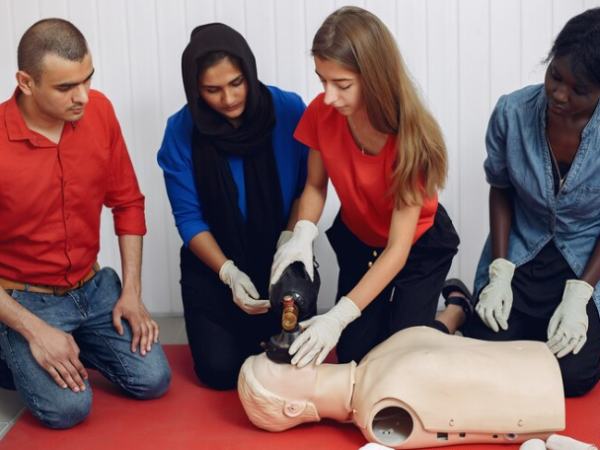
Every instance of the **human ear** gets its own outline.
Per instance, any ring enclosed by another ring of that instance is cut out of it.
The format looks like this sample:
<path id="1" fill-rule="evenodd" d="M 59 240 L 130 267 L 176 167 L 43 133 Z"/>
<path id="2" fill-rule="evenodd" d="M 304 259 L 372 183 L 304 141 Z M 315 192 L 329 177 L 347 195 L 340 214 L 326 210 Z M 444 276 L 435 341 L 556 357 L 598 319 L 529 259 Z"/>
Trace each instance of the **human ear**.
<path id="1" fill-rule="evenodd" d="M 306 407 L 306 403 L 290 402 L 286 401 L 284 407 L 283 412 L 285 416 L 290 417 L 297 417 L 303 413 Z"/>
<path id="2" fill-rule="evenodd" d="M 16 77 L 17 83 L 23 94 L 28 95 L 32 95 L 31 86 L 34 81 L 32 77 L 27 73 L 21 70 L 16 73 Z"/>

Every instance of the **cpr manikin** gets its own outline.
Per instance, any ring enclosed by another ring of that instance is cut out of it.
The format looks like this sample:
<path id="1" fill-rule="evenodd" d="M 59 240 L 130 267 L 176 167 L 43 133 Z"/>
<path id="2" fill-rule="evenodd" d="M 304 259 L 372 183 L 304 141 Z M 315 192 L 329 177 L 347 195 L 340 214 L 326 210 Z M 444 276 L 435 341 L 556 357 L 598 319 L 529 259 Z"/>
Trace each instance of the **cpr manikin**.
<path id="1" fill-rule="evenodd" d="M 518 443 L 534 438 L 544 439 L 565 427 L 564 397 L 560 372 L 556 359 L 544 343 L 528 341 L 490 342 L 449 335 L 427 327 L 416 327 L 400 331 L 372 350 L 360 363 L 310 365 L 303 368 L 271 361 L 263 354 L 248 358 L 241 370 L 238 385 L 240 398 L 249 418 L 256 426 L 271 431 L 282 431 L 303 423 L 319 421 L 323 418 L 353 422 L 369 441 L 395 448 L 406 449 L 476 443 Z"/>

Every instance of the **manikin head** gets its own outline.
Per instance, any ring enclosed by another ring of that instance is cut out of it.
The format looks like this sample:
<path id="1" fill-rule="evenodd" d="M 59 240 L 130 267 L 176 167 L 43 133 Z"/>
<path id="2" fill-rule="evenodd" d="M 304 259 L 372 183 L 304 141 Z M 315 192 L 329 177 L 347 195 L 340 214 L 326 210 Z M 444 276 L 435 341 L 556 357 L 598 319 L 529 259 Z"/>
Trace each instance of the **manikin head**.
<path id="1" fill-rule="evenodd" d="M 317 422 L 321 420 L 315 405 L 310 400 L 314 394 L 317 378 L 316 367 L 312 364 L 301 369 L 291 364 L 280 364 L 271 362 L 264 353 L 256 356 L 250 356 L 243 365 L 240 372 L 238 386 L 239 395 L 243 406 L 251 422 L 258 427 L 270 431 L 281 431 L 289 429 L 306 422 Z"/>

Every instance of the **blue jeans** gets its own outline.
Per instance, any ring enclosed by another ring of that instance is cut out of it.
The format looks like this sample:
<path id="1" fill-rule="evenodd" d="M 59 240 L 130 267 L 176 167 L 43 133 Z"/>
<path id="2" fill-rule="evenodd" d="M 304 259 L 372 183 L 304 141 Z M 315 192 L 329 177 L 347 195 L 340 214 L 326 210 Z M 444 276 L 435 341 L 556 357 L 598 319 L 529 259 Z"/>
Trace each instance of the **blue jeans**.
<path id="1" fill-rule="evenodd" d="M 48 295 L 15 290 L 8 292 L 17 302 L 50 325 L 67 333 L 71 333 L 80 349 L 80 361 L 88 368 L 97 370 L 131 396 L 140 399 L 152 399 L 164 395 L 170 383 L 171 373 L 168 362 L 160 345 L 153 344 L 152 350 L 142 357 L 139 351 L 131 352 L 132 331 L 127 321 L 123 319 L 124 335 L 120 337 L 112 325 L 112 310 L 121 293 L 121 284 L 117 274 L 110 268 L 104 268 L 82 287 L 61 296 Z M 0 322 L 0 344 L 3 355 L 12 371 L 17 389 L 22 400 L 35 416 L 48 427 L 60 429 L 72 427 L 86 418 L 91 410 L 92 392 L 87 381 L 85 391 L 76 393 L 58 386 L 47 371 L 38 364 L 33 357 L 28 343 L 21 335 Z"/>

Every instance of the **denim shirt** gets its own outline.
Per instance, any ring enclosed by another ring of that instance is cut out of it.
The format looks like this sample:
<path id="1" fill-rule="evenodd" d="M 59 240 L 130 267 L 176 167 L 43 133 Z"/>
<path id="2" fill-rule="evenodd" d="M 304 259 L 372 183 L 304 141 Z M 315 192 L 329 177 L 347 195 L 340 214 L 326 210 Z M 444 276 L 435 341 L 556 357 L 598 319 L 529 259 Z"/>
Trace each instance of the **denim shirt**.
<path id="1" fill-rule="evenodd" d="M 500 98 L 490 119 L 486 137 L 487 159 L 483 162 L 487 180 L 491 186 L 499 188 L 515 188 L 514 207 L 508 249 L 508 259 L 518 267 L 531 260 L 551 239 L 556 246 L 576 275 L 581 277 L 600 235 L 600 110 L 598 106 L 582 133 L 580 146 L 561 190 L 555 195 L 554 190 L 552 164 L 546 137 L 546 96 L 543 84 L 525 88 Z M 475 290 L 476 294 L 489 283 L 488 267 L 492 260 L 491 239 L 488 235 L 478 266 L 475 279 Z M 593 298 L 600 312 L 599 282 L 595 287 Z"/>

